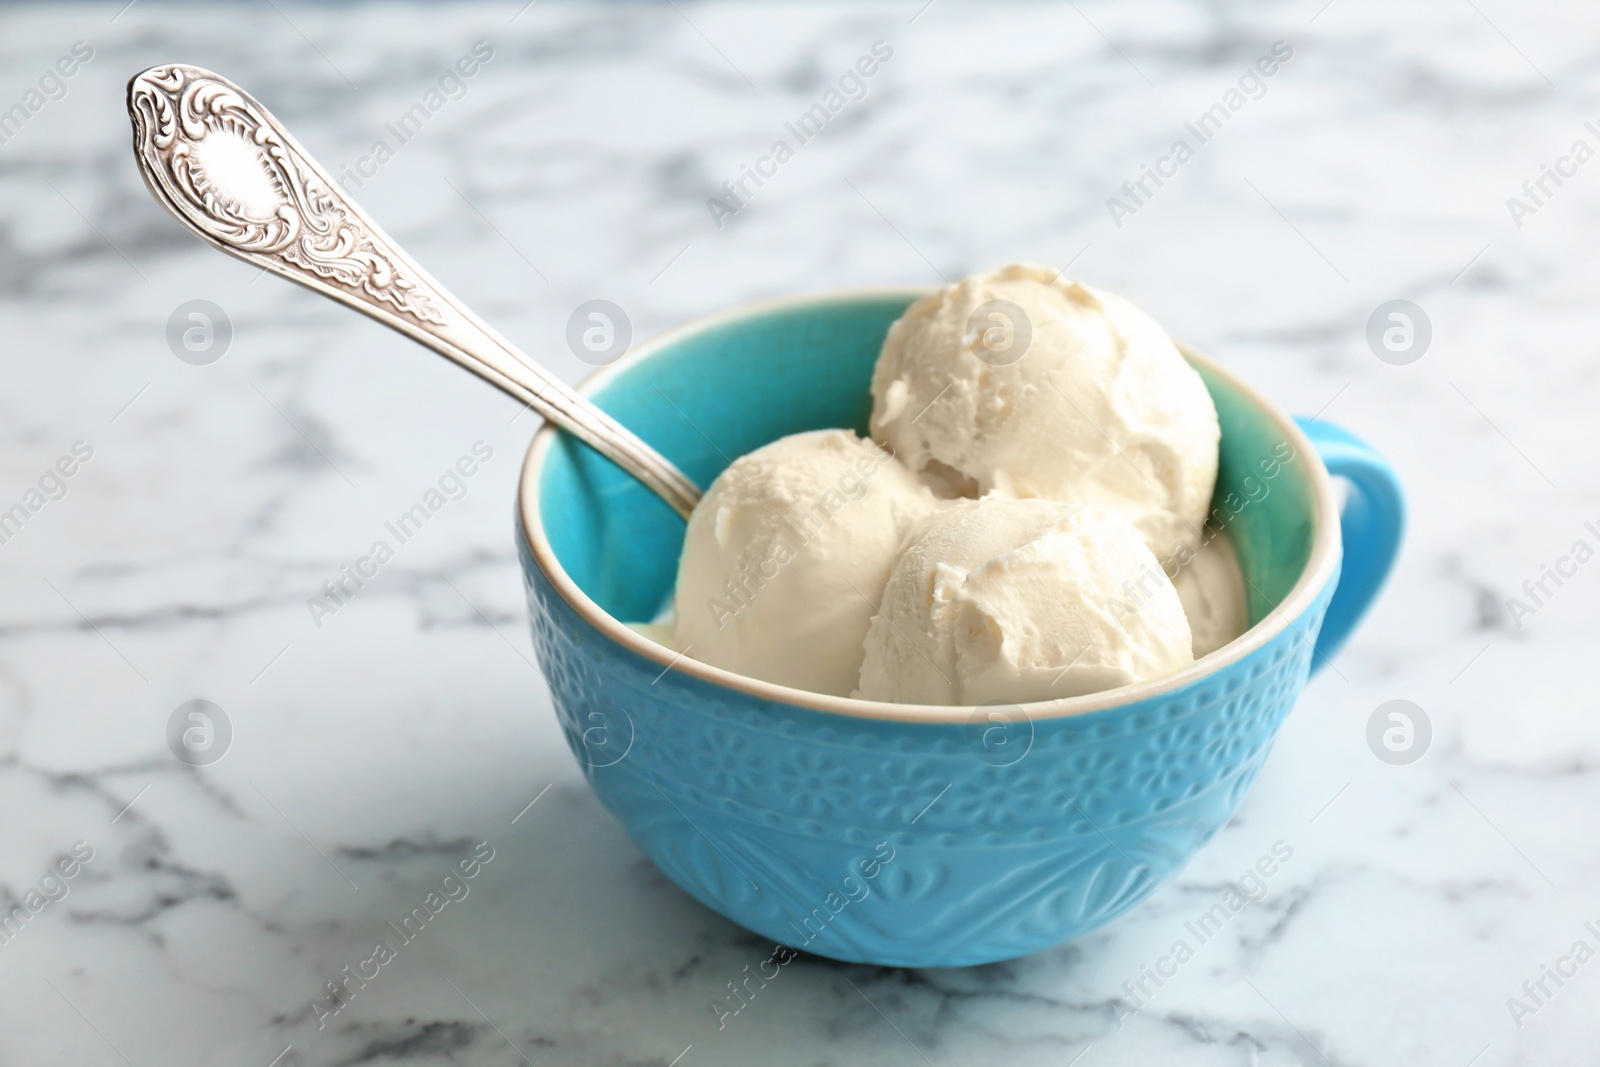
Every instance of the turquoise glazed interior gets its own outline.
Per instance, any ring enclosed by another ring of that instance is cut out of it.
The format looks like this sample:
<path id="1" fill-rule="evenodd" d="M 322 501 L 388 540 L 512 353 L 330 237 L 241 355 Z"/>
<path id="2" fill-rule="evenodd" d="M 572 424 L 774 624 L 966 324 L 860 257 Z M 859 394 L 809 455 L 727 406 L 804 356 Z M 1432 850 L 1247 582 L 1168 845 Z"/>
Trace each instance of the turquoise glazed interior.
<path id="1" fill-rule="evenodd" d="M 1390 471 L 1358 441 L 1330 427 L 1312 427 L 1314 440 L 1220 369 L 1193 356 L 1217 405 L 1224 433 L 1213 519 L 1230 529 L 1249 587 L 1252 632 L 1183 673 L 1157 683 L 1000 714 L 993 709 L 916 708 L 818 696 L 737 678 L 645 642 L 617 622 L 650 620 L 670 596 L 685 524 L 647 490 L 584 445 L 548 430 L 534 444 L 524 474 L 521 545 L 536 649 L 569 743 L 600 799 L 666 874 L 701 902 L 777 943 L 844 960 L 903 966 L 965 965 L 1015 957 L 1080 936 L 1130 908 L 1174 873 L 1236 810 L 1309 673 L 1321 623 L 1337 584 L 1340 550 L 1328 475 L 1315 450 L 1330 433 L 1345 451 L 1356 494 L 1372 504 L 1363 517 L 1360 600 L 1344 605 L 1347 631 L 1380 583 L 1399 539 L 1399 496 Z M 916 294 L 898 290 L 783 301 L 713 318 L 652 342 L 590 383 L 589 395 L 705 486 L 735 457 L 790 432 L 841 425 L 865 432 L 871 372 L 885 332 Z"/>

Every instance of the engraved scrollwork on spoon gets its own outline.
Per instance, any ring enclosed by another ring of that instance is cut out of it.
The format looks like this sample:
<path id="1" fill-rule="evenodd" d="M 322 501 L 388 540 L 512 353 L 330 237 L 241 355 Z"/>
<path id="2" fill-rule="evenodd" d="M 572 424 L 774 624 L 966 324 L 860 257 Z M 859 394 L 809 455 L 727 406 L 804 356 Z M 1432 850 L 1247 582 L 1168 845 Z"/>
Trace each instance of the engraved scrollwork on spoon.
<path id="1" fill-rule="evenodd" d="M 170 65 L 152 68 L 135 78 L 128 88 L 136 151 L 146 159 L 145 175 L 161 184 L 168 202 L 183 211 L 189 223 L 227 248 L 277 258 L 420 323 L 446 324 L 436 296 L 362 219 L 347 212 L 330 190 L 331 180 L 290 141 L 280 135 L 255 101 L 232 85 L 190 66 Z"/>

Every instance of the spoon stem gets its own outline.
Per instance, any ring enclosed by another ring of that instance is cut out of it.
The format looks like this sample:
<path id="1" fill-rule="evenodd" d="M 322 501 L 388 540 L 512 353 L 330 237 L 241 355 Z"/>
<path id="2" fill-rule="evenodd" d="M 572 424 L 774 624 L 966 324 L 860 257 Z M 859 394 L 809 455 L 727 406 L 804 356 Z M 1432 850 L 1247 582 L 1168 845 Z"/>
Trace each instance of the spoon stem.
<path id="1" fill-rule="evenodd" d="M 257 101 L 227 79 L 197 67 L 173 64 L 150 68 L 129 80 L 128 102 L 139 169 L 153 196 L 189 229 L 216 248 L 366 314 L 475 373 L 598 450 L 653 491 L 686 519 L 701 493 L 665 456 L 533 361 L 448 292 L 392 241 Z"/>

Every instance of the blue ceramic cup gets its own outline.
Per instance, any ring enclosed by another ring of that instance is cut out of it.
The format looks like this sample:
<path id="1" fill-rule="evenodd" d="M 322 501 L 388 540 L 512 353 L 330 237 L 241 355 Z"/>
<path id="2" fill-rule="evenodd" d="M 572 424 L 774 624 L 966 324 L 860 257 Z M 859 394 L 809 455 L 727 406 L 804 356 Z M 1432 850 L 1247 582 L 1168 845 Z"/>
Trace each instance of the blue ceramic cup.
<path id="1" fill-rule="evenodd" d="M 1202 357 L 1186 352 L 1214 397 L 1223 429 L 1213 521 L 1229 529 L 1247 582 L 1251 628 L 1240 638 L 1175 675 L 1108 692 L 1005 709 L 898 705 L 820 695 L 745 678 L 673 653 L 623 624 L 653 618 L 672 591 L 685 524 L 663 503 L 585 445 L 547 428 L 531 444 L 520 482 L 521 551 L 536 650 L 568 741 L 598 797 L 663 872 L 704 905 L 777 943 L 842 960 L 898 966 L 960 966 L 1016 957 L 1078 937 L 1128 910 L 1178 870 L 1236 811 L 1310 673 L 1337 650 L 1379 589 L 1398 549 L 1404 513 L 1399 485 L 1388 464 L 1356 438 L 1319 420 L 1297 424 L 1244 383 Z M 696 322 L 649 342 L 593 377 L 582 390 L 705 486 L 735 457 L 791 432 L 868 424 L 872 367 L 888 327 L 922 291 L 895 288 L 810 296 L 743 307 Z M 1351 482 L 1341 514 L 1331 474 Z"/>

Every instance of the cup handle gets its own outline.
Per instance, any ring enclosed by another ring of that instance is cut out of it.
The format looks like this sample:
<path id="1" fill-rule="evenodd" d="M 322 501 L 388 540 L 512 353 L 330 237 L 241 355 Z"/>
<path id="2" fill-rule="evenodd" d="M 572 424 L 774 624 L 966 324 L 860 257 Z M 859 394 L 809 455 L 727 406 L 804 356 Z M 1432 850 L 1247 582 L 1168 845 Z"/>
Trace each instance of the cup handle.
<path id="1" fill-rule="evenodd" d="M 1378 452 L 1344 429 L 1324 421 L 1296 418 L 1331 475 L 1348 479 L 1351 486 L 1340 519 L 1343 556 L 1340 577 L 1327 610 L 1312 658 L 1312 674 L 1338 651 L 1375 598 L 1396 559 L 1402 538 L 1405 513 L 1403 492 L 1396 472 Z"/>

